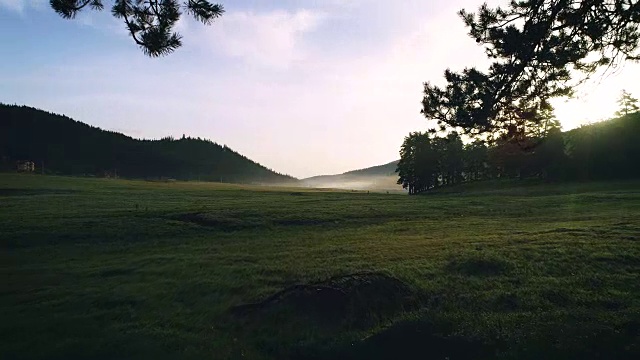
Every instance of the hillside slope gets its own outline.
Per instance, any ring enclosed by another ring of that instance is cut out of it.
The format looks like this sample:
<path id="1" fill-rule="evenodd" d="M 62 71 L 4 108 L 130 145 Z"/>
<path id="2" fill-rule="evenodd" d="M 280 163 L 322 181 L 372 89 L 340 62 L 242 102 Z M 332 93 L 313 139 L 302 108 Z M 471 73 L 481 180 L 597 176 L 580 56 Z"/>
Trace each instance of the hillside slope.
<path id="1" fill-rule="evenodd" d="M 399 160 L 398 160 L 385 164 L 371 167 L 363 169 L 355 170 L 347 172 L 341 175 L 348 175 L 369 176 L 389 176 L 391 175 L 396 176 L 396 170 Z"/>
<path id="2" fill-rule="evenodd" d="M 247 183 L 270 183 L 297 182 L 295 178 L 277 173 L 251 160 L 227 147 L 208 140 L 189 138 L 176 139 L 166 138 L 159 140 L 138 140 L 119 133 L 103 130 L 63 116 L 24 106 L 13 106 L 0 104 L 0 159 L 4 170 L 14 169 L 17 160 L 27 160 L 36 163 L 36 171 L 41 171 L 43 164 L 46 173 L 70 175 L 92 175 L 96 176 L 115 175 L 131 178 L 173 178 L 177 179 Z"/>
<path id="3" fill-rule="evenodd" d="M 398 161 L 394 161 L 389 163 L 362 169 L 355 170 L 335 175 L 324 175 L 312 177 L 301 180 L 302 185 L 310 187 L 323 188 L 352 189 L 357 190 L 384 191 L 403 191 L 401 186 L 397 184 L 397 175 L 395 172 Z"/>
<path id="4" fill-rule="evenodd" d="M 640 112 L 635 112 L 624 116 L 584 126 L 565 132 L 564 137 L 567 154 L 570 160 L 565 166 L 566 176 L 571 179 L 586 180 L 633 179 L 640 179 L 640 168 L 638 164 L 640 157 Z"/>

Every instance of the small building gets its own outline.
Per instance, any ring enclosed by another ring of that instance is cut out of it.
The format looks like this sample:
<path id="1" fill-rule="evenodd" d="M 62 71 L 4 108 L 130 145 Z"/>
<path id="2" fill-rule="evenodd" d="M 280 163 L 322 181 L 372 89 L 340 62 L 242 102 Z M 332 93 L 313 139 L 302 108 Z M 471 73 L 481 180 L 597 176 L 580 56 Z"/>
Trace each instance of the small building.
<path id="1" fill-rule="evenodd" d="M 17 164 L 17 171 L 20 172 L 27 172 L 31 173 L 35 171 L 35 163 L 32 161 L 18 161 Z"/>
<path id="2" fill-rule="evenodd" d="M 118 179 L 117 170 L 113 169 L 115 170 L 104 170 L 103 172 L 103 176 L 104 178 L 113 179 Z"/>

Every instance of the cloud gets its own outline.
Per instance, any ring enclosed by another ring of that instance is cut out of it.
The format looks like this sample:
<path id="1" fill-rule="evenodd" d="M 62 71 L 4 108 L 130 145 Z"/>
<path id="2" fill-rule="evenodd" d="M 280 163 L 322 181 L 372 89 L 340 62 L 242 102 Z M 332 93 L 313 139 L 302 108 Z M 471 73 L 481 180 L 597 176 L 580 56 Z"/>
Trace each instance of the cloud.
<path id="1" fill-rule="evenodd" d="M 212 49 L 219 51 L 232 58 L 240 60 L 250 65 L 256 65 L 273 68 L 286 69 L 294 62 L 302 60 L 306 57 L 304 36 L 318 27 L 325 17 L 324 13 L 303 9 L 293 11 L 281 10 L 259 13 L 247 11 L 230 12 L 226 14 L 213 27 L 205 27 L 204 43 Z"/>
<path id="2" fill-rule="evenodd" d="M 0 0 L 0 7 L 3 7 L 13 11 L 22 12 L 24 8 L 24 1 L 22 0 Z"/>
<path id="3" fill-rule="evenodd" d="M 36 8 L 40 8 L 44 5 L 46 0 L 0 0 L 0 8 L 3 8 L 20 13 L 24 12 L 27 7 Z"/>

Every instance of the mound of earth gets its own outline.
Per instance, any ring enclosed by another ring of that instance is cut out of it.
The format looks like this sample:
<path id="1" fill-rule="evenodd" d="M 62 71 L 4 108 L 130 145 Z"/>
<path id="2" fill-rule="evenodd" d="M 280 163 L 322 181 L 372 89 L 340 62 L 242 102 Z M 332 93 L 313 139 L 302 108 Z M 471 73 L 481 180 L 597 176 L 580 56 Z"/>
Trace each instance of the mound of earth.
<path id="1" fill-rule="evenodd" d="M 324 281 L 311 284 L 294 285 L 276 293 L 257 303 L 247 304 L 234 307 L 231 311 L 234 315 L 242 317 L 261 317 L 276 316 L 283 320 L 282 315 L 295 321 L 302 319 L 308 319 L 316 324 L 345 325 L 360 327 L 369 326 L 376 321 L 415 307 L 417 303 L 417 297 L 414 291 L 405 283 L 391 276 L 381 273 L 358 273 L 328 279 Z"/>

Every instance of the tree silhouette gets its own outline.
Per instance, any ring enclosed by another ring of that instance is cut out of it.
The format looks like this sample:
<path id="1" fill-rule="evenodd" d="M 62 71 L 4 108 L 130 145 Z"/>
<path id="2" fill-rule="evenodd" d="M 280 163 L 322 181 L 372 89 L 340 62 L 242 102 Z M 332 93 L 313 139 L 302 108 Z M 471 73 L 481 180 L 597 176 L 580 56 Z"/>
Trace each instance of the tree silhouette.
<path id="1" fill-rule="evenodd" d="M 464 149 L 464 172 L 466 175 L 468 181 L 474 181 L 481 180 L 487 177 L 487 149 L 488 151 L 485 141 L 477 140 L 466 145 Z"/>
<path id="2" fill-rule="evenodd" d="M 442 180 L 445 185 L 449 185 L 456 184 L 462 181 L 463 177 L 463 160 L 464 158 L 463 153 L 464 145 L 458 133 L 454 132 L 449 134 L 438 143 L 441 143 L 443 156 L 442 155 L 443 162 L 441 169 L 443 173 Z"/>
<path id="3" fill-rule="evenodd" d="M 616 111 L 615 115 L 620 117 L 639 111 L 640 109 L 637 104 L 638 104 L 638 99 L 634 98 L 630 93 L 625 90 L 622 90 L 620 97 L 617 103 L 618 103 L 620 107 L 618 111 Z"/>
<path id="4" fill-rule="evenodd" d="M 600 67 L 612 67 L 625 60 L 640 60 L 638 52 L 640 15 L 640 0 L 513 0 L 505 7 L 490 8 L 486 3 L 474 14 L 461 9 L 460 14 L 469 31 L 469 35 L 478 43 L 484 46 L 486 54 L 493 62 L 487 71 L 467 67 L 461 73 L 445 70 L 446 85 L 441 87 L 425 82 L 422 114 L 429 119 L 436 119 L 440 125 L 461 129 L 467 134 L 523 132 L 522 128 L 526 122 L 541 119 L 538 113 L 550 110 L 549 100 L 555 97 L 570 96 L 574 85 L 594 74 Z M 571 83 L 572 76 L 581 71 L 584 76 Z"/>
<path id="5" fill-rule="evenodd" d="M 111 12 L 115 17 L 124 21 L 131 36 L 136 44 L 140 46 L 145 54 L 152 57 L 156 57 L 169 54 L 181 46 L 181 35 L 173 31 L 174 27 L 184 12 L 191 15 L 197 20 L 206 25 L 210 24 L 224 13 L 222 5 L 212 3 L 206 0 L 186 0 L 181 5 L 178 0 L 113 0 Z M 105 0 L 50 0 L 50 4 L 54 11 L 66 19 L 72 19 L 81 11 L 86 8 L 99 11 L 104 9 Z"/>
<path id="6" fill-rule="evenodd" d="M 416 178 L 415 164 L 416 144 L 421 134 L 417 132 L 413 133 L 410 133 L 405 139 L 401 147 L 400 152 L 401 159 L 398 163 L 396 171 L 398 174 L 399 178 L 397 183 L 409 191 L 409 194 L 414 194 L 414 190 Z"/>

